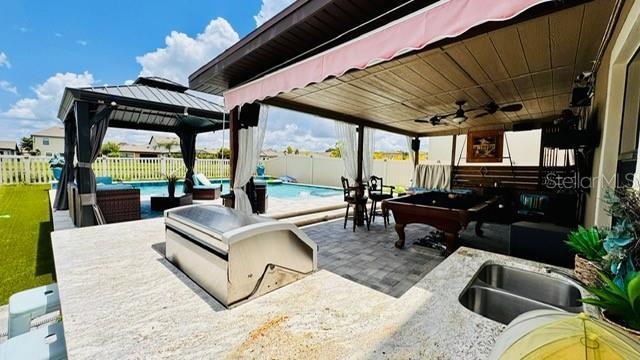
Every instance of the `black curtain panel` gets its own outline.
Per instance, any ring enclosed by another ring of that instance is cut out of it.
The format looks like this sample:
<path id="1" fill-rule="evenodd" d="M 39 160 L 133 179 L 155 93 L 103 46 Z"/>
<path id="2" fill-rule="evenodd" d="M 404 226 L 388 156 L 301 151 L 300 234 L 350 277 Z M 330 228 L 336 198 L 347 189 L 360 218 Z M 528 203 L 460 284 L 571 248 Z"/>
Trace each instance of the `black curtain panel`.
<path id="1" fill-rule="evenodd" d="M 68 206 L 67 185 L 74 182 L 75 178 L 74 163 L 76 140 L 76 130 L 75 123 L 72 119 L 64 122 L 65 140 L 64 158 L 65 162 L 58 185 L 54 205 L 55 209 L 60 210 L 67 210 Z"/>
<path id="2" fill-rule="evenodd" d="M 196 158 L 196 132 L 192 130 L 188 129 L 184 129 L 177 133 L 180 139 L 180 143 L 181 151 L 184 163 L 187 170 L 185 175 L 184 190 L 185 193 L 192 193 L 193 189 L 193 180 L 194 170 Z"/>

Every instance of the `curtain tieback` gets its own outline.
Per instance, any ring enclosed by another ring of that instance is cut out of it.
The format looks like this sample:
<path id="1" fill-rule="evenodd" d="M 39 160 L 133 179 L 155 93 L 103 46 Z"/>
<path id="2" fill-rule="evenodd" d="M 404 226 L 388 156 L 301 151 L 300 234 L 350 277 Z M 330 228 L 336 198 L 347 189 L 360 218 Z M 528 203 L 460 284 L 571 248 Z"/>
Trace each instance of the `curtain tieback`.
<path id="1" fill-rule="evenodd" d="M 80 194 L 79 196 L 81 205 L 83 206 L 88 205 L 93 205 L 97 204 L 97 200 L 96 195 L 95 193 L 90 193 L 88 194 Z"/>
<path id="2" fill-rule="evenodd" d="M 90 163 L 84 162 L 78 162 L 76 166 L 76 167 L 85 168 L 89 168 L 89 170 L 92 166 L 92 163 L 88 162 Z"/>

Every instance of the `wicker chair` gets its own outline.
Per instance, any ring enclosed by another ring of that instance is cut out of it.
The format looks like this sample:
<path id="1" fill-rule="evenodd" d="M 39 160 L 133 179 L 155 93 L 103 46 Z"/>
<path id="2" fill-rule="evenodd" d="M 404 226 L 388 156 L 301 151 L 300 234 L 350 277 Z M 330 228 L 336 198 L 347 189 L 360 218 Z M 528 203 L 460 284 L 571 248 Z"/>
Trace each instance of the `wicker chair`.
<path id="1" fill-rule="evenodd" d="M 97 203 L 105 219 L 106 223 L 112 223 L 137 220 L 141 219 L 140 204 L 140 190 L 132 187 L 130 188 L 98 188 L 96 195 Z"/>

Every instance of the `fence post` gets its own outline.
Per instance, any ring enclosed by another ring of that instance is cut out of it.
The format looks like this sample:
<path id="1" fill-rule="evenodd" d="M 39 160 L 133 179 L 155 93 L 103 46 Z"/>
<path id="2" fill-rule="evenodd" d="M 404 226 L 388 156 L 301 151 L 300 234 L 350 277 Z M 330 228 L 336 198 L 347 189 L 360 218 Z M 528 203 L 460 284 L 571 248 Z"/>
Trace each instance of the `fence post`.
<path id="1" fill-rule="evenodd" d="M 31 183 L 31 174 L 30 157 L 23 157 L 22 160 L 22 166 L 24 169 L 24 180 L 23 178 L 24 183 L 29 184 Z"/>

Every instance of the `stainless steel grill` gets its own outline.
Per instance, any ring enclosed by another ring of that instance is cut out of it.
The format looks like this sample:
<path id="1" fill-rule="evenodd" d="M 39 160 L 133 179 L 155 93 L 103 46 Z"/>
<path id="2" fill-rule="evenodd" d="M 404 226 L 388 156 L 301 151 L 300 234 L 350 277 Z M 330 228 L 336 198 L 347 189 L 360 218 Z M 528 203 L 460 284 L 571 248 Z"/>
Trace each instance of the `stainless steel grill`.
<path id="1" fill-rule="evenodd" d="M 165 211 L 166 239 L 166 258 L 180 269 L 194 281 L 227 307 L 231 307 L 269 292 L 295 281 L 317 270 L 317 245 L 302 231 L 292 224 L 254 215 L 247 215 L 228 208 L 212 205 L 194 205 Z"/>

